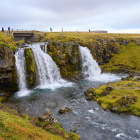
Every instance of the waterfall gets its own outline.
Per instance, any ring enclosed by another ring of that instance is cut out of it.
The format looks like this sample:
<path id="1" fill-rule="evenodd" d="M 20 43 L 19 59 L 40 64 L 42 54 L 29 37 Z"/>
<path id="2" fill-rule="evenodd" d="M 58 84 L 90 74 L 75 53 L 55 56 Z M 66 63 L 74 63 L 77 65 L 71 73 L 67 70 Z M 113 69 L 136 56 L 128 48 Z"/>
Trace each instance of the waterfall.
<path id="1" fill-rule="evenodd" d="M 108 82 L 114 81 L 115 80 L 119 80 L 121 79 L 120 76 L 114 75 L 116 74 L 105 73 L 101 74 L 101 70 L 99 66 L 98 65 L 98 64 L 93 58 L 91 54 L 89 49 L 86 47 L 79 46 L 80 52 L 81 52 L 82 62 L 82 70 L 85 75 L 88 75 L 88 79 L 92 81 Z"/>
<path id="2" fill-rule="evenodd" d="M 101 70 L 97 63 L 93 58 L 91 54 L 89 49 L 86 47 L 84 47 L 80 46 L 80 50 L 82 59 L 82 70 L 84 73 L 85 74 L 90 76 L 88 77 L 100 76 L 101 72 Z"/>
<path id="3" fill-rule="evenodd" d="M 29 91 L 27 89 L 26 82 L 26 78 L 25 63 L 24 48 L 22 48 L 18 49 L 18 50 L 15 54 L 15 63 L 18 76 L 18 84 L 19 90 L 18 95 L 20 96 L 28 94 Z"/>
<path id="4" fill-rule="evenodd" d="M 37 74 L 36 72 L 38 79 L 38 88 L 49 88 L 53 89 L 64 86 L 70 86 L 72 83 L 66 81 L 61 78 L 59 68 L 58 70 L 57 66 L 48 53 L 47 55 L 47 43 L 33 43 L 35 44 L 30 44 L 28 48 L 31 48 L 34 54 L 35 60 L 37 67 Z M 18 76 L 19 88 L 19 92 L 17 92 L 17 95 L 20 96 L 24 96 L 30 93 L 31 91 L 28 90 L 26 84 L 26 74 L 25 63 L 24 48 L 19 48 L 15 55 L 16 63 L 15 62 Z M 42 47 L 40 46 L 41 44 L 42 46 Z"/>
<path id="5" fill-rule="evenodd" d="M 39 85 L 43 86 L 43 85 L 56 83 L 60 78 L 60 73 L 58 68 L 57 67 L 57 66 L 50 56 L 49 54 L 45 53 L 47 50 L 47 46 L 45 45 L 43 49 L 44 50 L 41 50 L 40 45 L 41 44 L 37 43 L 31 46 L 30 47 L 32 48 L 34 55 L 37 66 L 37 73 L 39 77 Z"/>

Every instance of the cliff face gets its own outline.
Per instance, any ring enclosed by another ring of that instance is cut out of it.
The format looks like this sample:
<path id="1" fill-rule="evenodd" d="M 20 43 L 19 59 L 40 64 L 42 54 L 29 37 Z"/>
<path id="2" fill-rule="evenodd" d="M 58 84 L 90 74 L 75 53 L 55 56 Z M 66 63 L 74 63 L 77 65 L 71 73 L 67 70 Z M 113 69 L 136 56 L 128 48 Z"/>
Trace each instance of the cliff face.
<path id="1" fill-rule="evenodd" d="M 79 47 L 78 43 L 74 42 L 49 42 L 47 46 L 47 53 L 49 53 L 52 58 L 55 62 L 59 68 L 60 70 L 61 76 L 66 79 L 76 78 L 77 79 L 82 78 L 83 75 L 81 74 L 82 68 L 81 56 L 80 54 Z"/>
<path id="2" fill-rule="evenodd" d="M 15 71 L 15 67 L 14 63 L 15 59 L 14 58 L 13 51 L 9 48 L 5 46 L 0 46 L 0 85 L 16 85 L 16 76 L 17 78 Z"/>

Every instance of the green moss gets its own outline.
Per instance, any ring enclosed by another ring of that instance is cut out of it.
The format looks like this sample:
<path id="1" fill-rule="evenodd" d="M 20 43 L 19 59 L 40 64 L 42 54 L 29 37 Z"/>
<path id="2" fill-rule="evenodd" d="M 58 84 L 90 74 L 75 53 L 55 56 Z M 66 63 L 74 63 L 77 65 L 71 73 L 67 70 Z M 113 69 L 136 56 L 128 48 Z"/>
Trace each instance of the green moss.
<path id="1" fill-rule="evenodd" d="M 69 137 L 74 140 L 79 140 L 80 138 L 81 137 L 77 134 L 73 133 L 69 133 Z"/>
<path id="2" fill-rule="evenodd" d="M 31 86 L 35 85 L 36 83 L 36 64 L 33 52 L 31 48 L 26 48 L 25 51 L 25 55 L 26 65 L 25 63 L 26 68 L 26 72 L 28 76 L 27 77 L 28 85 Z"/>

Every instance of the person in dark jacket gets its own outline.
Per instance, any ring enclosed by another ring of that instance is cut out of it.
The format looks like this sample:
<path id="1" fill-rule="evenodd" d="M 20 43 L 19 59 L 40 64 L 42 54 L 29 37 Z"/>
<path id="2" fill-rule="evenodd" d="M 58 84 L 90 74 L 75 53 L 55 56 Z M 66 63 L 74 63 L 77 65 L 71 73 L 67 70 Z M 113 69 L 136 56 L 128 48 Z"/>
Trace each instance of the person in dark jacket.
<path id="1" fill-rule="evenodd" d="M 4 32 L 4 27 L 2 27 L 2 32 Z"/>

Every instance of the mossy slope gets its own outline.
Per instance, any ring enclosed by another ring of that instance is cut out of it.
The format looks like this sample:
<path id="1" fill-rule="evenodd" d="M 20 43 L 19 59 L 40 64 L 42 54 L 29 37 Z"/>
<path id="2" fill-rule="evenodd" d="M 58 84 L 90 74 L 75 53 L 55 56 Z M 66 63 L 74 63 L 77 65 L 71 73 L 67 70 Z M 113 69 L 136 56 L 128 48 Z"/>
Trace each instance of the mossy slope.
<path id="1" fill-rule="evenodd" d="M 2 104 L 0 104 L 0 108 L 3 110 L 0 110 L 0 139 L 9 139 L 14 140 L 12 139 L 23 140 L 33 139 L 38 140 L 61 140 L 65 139 L 70 140 L 79 140 L 79 135 L 77 134 L 71 134 L 73 133 L 68 134 L 60 125 L 60 124 L 55 125 L 48 122 L 48 123 L 39 122 L 37 118 L 35 118 L 29 119 L 31 118 L 27 115 L 23 114 L 19 116 L 16 111 L 15 111 L 9 107 L 6 106 Z M 34 121 L 37 123 L 36 125 L 33 123 Z"/>
<path id="2" fill-rule="evenodd" d="M 124 45 L 122 46 L 119 54 L 117 54 L 113 55 L 113 56 L 109 62 L 109 63 L 104 66 L 103 65 L 104 70 L 109 71 L 113 70 L 118 69 L 118 70 L 124 68 L 130 71 L 131 73 L 131 71 L 140 72 L 140 54 L 139 56 L 140 49 L 140 45 L 137 46 L 135 42 L 132 42 L 127 45 L 125 47 Z"/>

